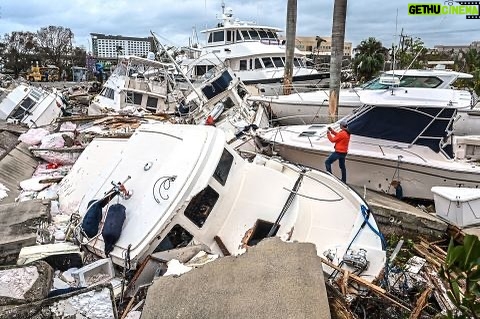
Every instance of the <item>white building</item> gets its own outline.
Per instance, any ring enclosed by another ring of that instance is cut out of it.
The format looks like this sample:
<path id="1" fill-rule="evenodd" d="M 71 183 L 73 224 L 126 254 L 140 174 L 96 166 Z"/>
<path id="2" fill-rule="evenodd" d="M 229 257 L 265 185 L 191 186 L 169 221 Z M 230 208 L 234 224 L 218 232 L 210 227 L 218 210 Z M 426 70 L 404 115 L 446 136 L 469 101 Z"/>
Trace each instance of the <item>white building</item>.
<path id="1" fill-rule="evenodd" d="M 138 37 L 128 37 L 117 35 L 115 36 L 95 33 L 91 33 L 93 55 L 98 58 L 111 59 L 115 59 L 120 55 L 132 55 L 142 57 L 147 57 L 148 52 L 152 51 L 153 37 L 147 37 L 142 38 Z"/>

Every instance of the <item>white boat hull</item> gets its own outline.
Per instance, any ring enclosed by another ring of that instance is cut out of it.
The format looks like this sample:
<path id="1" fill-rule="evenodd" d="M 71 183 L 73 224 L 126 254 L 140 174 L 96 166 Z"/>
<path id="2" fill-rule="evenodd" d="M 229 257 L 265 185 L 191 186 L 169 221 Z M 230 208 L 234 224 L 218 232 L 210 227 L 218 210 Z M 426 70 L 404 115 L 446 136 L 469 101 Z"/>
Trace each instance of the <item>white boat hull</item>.
<path id="1" fill-rule="evenodd" d="M 404 197 L 433 200 L 433 195 L 430 189 L 434 186 L 453 186 L 472 187 L 476 188 L 480 187 L 480 169 L 474 174 L 470 171 L 457 171 L 423 165 L 401 162 L 395 162 L 388 159 L 384 160 L 379 158 L 350 154 L 346 158 L 347 176 L 347 183 L 354 186 L 365 187 L 369 189 L 394 195 L 396 190 L 390 183 L 394 180 L 400 180 Z M 321 170 L 325 170 L 325 160 L 330 155 L 329 151 L 314 150 L 296 147 L 283 144 L 277 144 L 275 148 L 279 155 L 290 161 L 311 167 Z M 337 162 L 332 165 L 333 175 L 340 176 L 340 172 Z"/>

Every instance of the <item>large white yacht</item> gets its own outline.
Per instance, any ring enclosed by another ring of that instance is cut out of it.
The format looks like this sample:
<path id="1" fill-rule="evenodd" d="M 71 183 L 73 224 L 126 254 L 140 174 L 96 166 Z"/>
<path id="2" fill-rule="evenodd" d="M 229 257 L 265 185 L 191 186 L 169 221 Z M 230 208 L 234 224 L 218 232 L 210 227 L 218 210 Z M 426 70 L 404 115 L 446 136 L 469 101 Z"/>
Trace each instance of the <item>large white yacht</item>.
<path id="1" fill-rule="evenodd" d="M 89 145 L 60 185 L 59 200 L 61 209 L 77 210 L 84 217 L 91 200 L 112 199 L 103 209 L 104 219 L 116 212 L 109 212 L 109 207 L 120 207 L 127 214 L 118 239 L 114 244 L 110 256 L 115 264 L 123 267 L 128 255 L 130 268 L 136 268 L 151 253 L 199 244 L 205 245 L 214 253 L 222 255 L 238 255 L 265 237 L 278 236 L 284 240 L 315 243 L 318 254 L 372 281 L 384 267 L 385 255 L 383 238 L 365 201 L 353 190 L 331 175 L 314 170 L 259 156 L 252 162 L 243 159 L 227 144 L 224 132 L 216 127 L 158 123 L 141 125 L 129 140 L 97 138 Z M 84 243 L 89 250 L 101 256 L 105 255 L 105 238 L 100 231 Z"/>
<path id="2" fill-rule="evenodd" d="M 283 30 L 275 27 L 260 25 L 250 21 L 241 21 L 233 16 L 232 8 L 225 8 L 222 3 L 222 13 L 220 22 L 213 28 L 202 30 L 206 37 L 206 45 L 192 49 L 198 53 L 194 59 L 183 59 L 182 64 L 192 78 L 204 75 L 209 69 L 218 64 L 224 64 L 231 68 L 246 85 L 256 84 L 263 93 L 267 95 L 278 93 L 278 89 L 284 77 L 284 72 L 286 48 L 283 42 L 277 35 Z M 312 67 L 307 66 L 307 62 L 304 54 L 295 48 L 293 64 L 293 85 L 314 88 L 325 87 L 330 73 L 321 73 Z"/>
<path id="3" fill-rule="evenodd" d="M 411 88 L 438 89 L 448 89 L 453 87 L 455 81 L 459 79 L 470 79 L 474 76 L 470 74 L 443 69 L 411 69 L 407 70 L 391 70 L 358 87 L 352 88 L 341 89 L 339 94 L 338 115 L 339 118 L 346 116 L 354 110 L 362 105 L 360 98 L 359 92 L 366 90 L 376 90 L 383 91 L 391 89 L 393 87 L 400 88 L 405 90 Z M 294 92 L 289 95 L 263 96 L 252 96 L 248 98 L 253 102 L 262 103 L 269 107 L 276 118 L 277 122 L 283 125 L 328 123 L 330 121 L 328 109 L 329 105 L 329 90 L 317 90 L 309 92 Z M 429 90 L 425 90 L 425 96 L 431 96 L 435 94 Z M 476 104 L 476 95 L 473 96 L 471 105 Z M 470 92 L 465 91 L 464 95 L 470 95 Z"/>
<path id="4" fill-rule="evenodd" d="M 348 184 L 405 197 L 425 199 L 433 199 L 431 188 L 435 186 L 451 186 L 480 187 L 480 167 L 478 163 L 480 139 L 473 137 L 456 137 L 452 132 L 452 127 L 461 104 L 446 99 L 434 99 L 443 91 L 454 90 L 431 90 L 436 93 L 421 99 L 407 99 L 405 95 L 419 96 L 413 93 L 420 88 L 410 88 L 406 90 L 394 91 L 365 90 L 359 95 L 363 106 L 343 120 L 347 121 L 351 137 L 346 163 L 348 175 L 347 180 Z M 333 145 L 326 136 L 327 124 L 286 126 L 269 129 L 259 132 L 261 139 L 287 160 L 319 169 L 325 169 L 325 160 L 333 150 Z M 333 165 L 334 173 L 338 174 L 338 165 Z M 331 126 L 338 130 L 338 123 Z"/>

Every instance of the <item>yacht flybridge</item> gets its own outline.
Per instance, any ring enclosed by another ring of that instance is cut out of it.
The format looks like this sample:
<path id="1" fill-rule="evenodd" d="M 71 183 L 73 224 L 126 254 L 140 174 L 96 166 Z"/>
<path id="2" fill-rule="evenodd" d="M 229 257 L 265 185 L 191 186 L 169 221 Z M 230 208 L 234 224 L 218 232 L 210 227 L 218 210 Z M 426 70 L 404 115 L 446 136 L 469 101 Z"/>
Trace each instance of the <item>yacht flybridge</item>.
<path id="1" fill-rule="evenodd" d="M 283 80 L 284 72 L 286 48 L 283 42 L 277 35 L 283 30 L 275 27 L 259 25 L 249 21 L 241 21 L 233 16 L 232 8 L 224 8 L 220 21 L 215 28 L 206 29 L 202 31 L 206 37 L 206 45 L 200 48 L 191 48 L 199 54 L 193 59 L 183 59 L 182 65 L 192 77 L 202 76 L 215 65 L 224 64 L 231 68 L 244 84 L 257 84 L 264 94 L 274 94 Z M 312 67 L 307 66 L 305 56 L 299 50 L 295 49 L 293 76 L 293 83 L 298 86 L 303 85 L 315 88 L 326 86 L 329 73 L 320 73 Z"/>
<path id="2" fill-rule="evenodd" d="M 318 254 L 337 264 L 346 267 L 371 281 L 376 277 L 384 266 L 385 258 L 382 237 L 365 201 L 354 191 L 331 175 L 260 156 L 249 162 L 240 157 L 226 142 L 226 137 L 221 128 L 174 124 L 142 124 L 128 140 L 97 138 L 89 145 L 61 184 L 59 195 L 60 207 L 77 207 L 81 216 L 85 215 L 90 201 L 105 199 L 113 184 L 120 189 L 103 210 L 108 219 L 109 207 L 121 205 L 126 216 L 119 238 L 114 244 L 110 256 L 115 264 L 124 266 L 125 256 L 129 256 L 132 269 L 138 266 L 145 257 L 152 253 L 198 244 L 206 245 L 213 253 L 238 255 L 263 238 L 273 236 L 288 240 L 315 243 Z M 101 256 L 105 255 L 105 239 L 100 233 L 84 241 L 89 250 Z"/>

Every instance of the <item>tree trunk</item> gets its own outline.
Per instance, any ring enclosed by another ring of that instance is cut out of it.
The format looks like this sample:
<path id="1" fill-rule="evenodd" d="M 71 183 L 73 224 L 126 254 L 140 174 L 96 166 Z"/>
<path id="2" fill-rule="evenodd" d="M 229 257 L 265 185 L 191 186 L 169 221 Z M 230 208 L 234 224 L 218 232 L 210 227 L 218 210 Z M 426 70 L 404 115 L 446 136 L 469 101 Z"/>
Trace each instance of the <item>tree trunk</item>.
<path id="1" fill-rule="evenodd" d="M 294 53 L 295 47 L 296 30 L 297 10 L 297 0 L 288 0 L 287 6 L 286 37 L 286 55 L 284 73 L 283 94 L 290 94 L 292 86 L 293 66 Z"/>
<path id="2" fill-rule="evenodd" d="M 329 105 L 329 113 L 331 122 L 338 120 L 338 105 L 341 76 L 341 69 L 344 52 L 344 44 L 345 28 L 347 5 L 347 0 L 334 0 L 333 20 L 332 27 L 332 40 L 331 49 L 330 72 L 330 82 Z"/>

